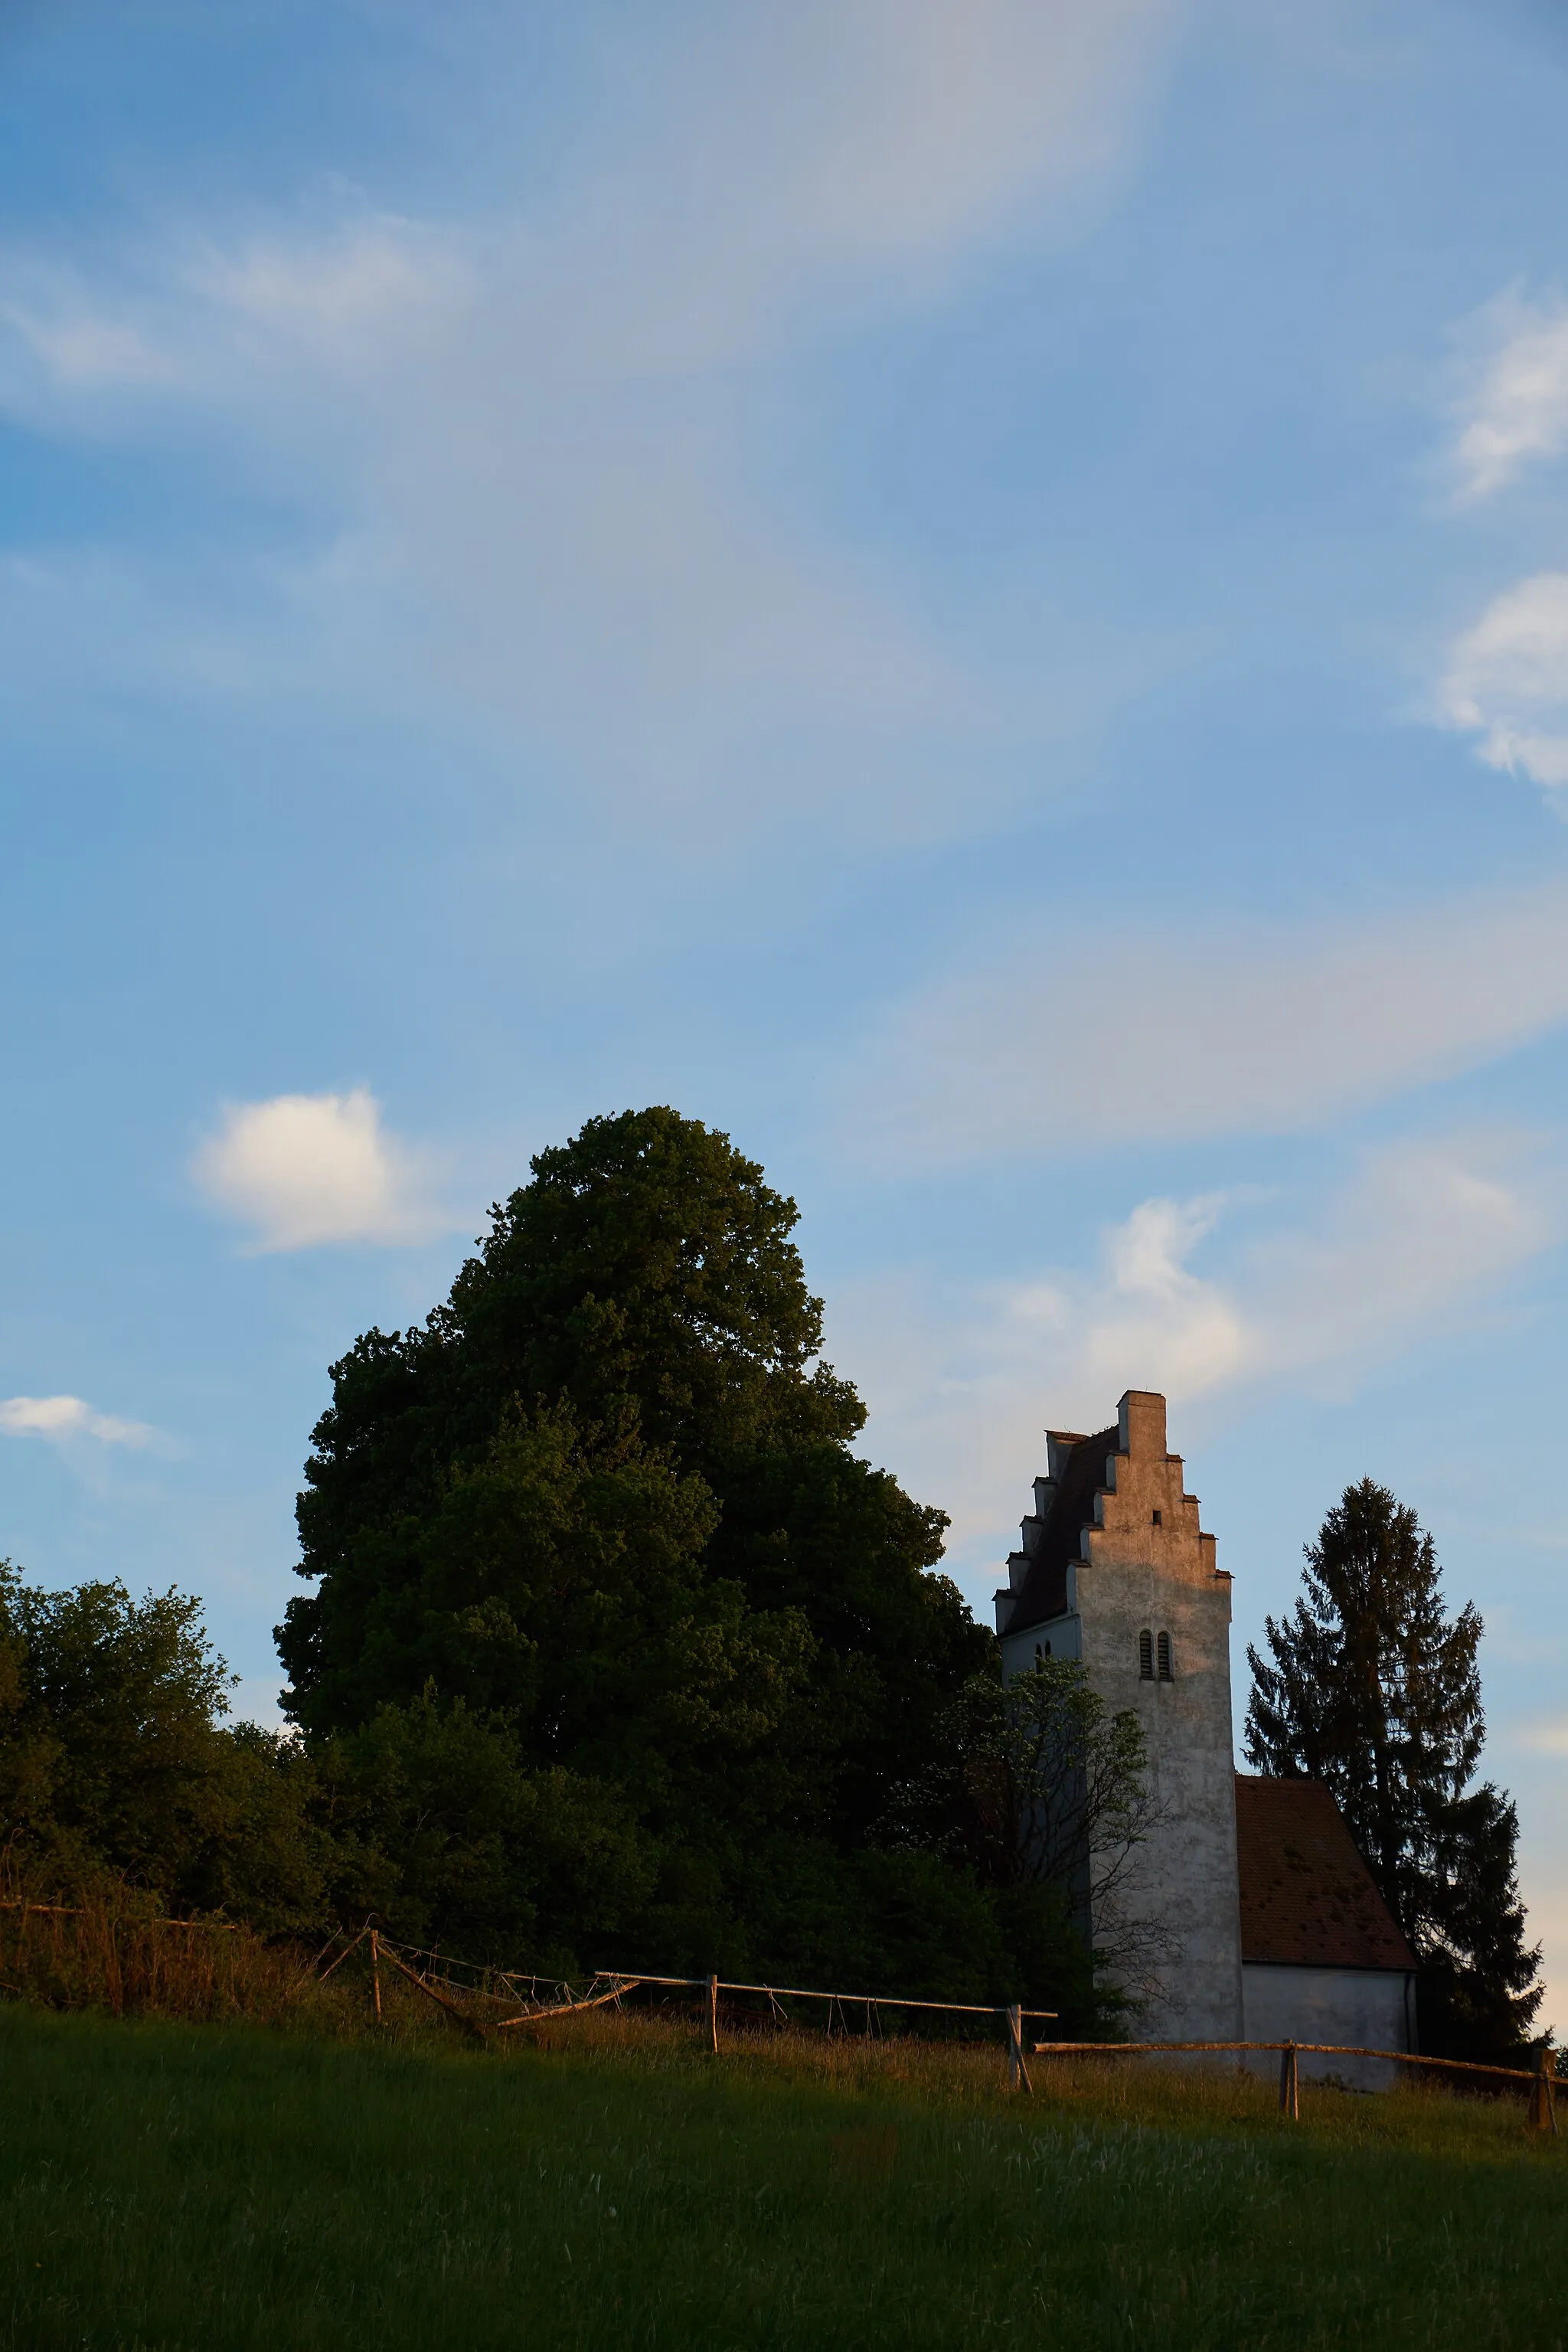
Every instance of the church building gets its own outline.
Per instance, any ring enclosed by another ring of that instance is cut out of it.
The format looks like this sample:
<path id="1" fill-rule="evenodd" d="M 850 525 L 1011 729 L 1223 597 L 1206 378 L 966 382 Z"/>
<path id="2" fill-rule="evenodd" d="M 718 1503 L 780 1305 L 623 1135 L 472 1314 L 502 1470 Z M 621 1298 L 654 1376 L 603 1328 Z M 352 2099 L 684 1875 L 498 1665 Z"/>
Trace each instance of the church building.
<path id="1" fill-rule="evenodd" d="M 1415 1958 L 1377 1890 L 1329 1790 L 1317 1782 L 1239 1775 L 1235 1771 L 1229 1649 L 1231 1576 L 1216 1565 L 1215 1537 L 1201 1530 L 1198 1499 L 1185 1492 L 1182 1458 L 1167 1452 L 1165 1398 L 1132 1391 L 1121 1398 L 1115 1424 L 1093 1435 L 1047 1432 L 1047 1459 L 995 1608 L 1005 1678 L 1047 1654 L 1078 1660 L 1110 1711 L 1133 1710 L 1145 1732 L 1156 1822 L 1116 1894 L 1124 1918 L 1146 1923 L 1163 1953 L 1139 2031 L 1147 2039 L 1188 2041 L 1297 2040 L 1395 2051 L 1415 2049 Z M 1394 2069 L 1326 2058 L 1301 2067 L 1375 2086 Z"/>

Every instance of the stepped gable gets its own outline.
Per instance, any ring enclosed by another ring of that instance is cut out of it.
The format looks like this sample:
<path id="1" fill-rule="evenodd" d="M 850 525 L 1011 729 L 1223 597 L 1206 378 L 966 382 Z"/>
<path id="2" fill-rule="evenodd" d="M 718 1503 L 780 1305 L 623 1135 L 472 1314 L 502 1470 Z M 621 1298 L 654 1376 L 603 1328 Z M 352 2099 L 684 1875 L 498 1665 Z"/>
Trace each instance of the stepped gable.
<path id="1" fill-rule="evenodd" d="M 1121 1442 L 1119 1424 L 1090 1436 L 1050 1431 L 1055 1492 L 1044 1519 L 1025 1522 L 1025 1542 L 1029 1563 L 1015 1598 L 1008 1622 L 1009 1632 L 1018 1632 L 1061 1615 L 1067 1607 L 1067 1567 L 1082 1557 L 1083 1528 L 1095 1523 L 1095 1495 L 1107 1485 L 1107 1460 L 1118 1451 Z"/>
<path id="2" fill-rule="evenodd" d="M 1237 1775 L 1237 1832 L 1243 1961 L 1316 1968 L 1412 1970 L 1418 1964 L 1371 1875 L 1329 1789 L 1318 1780 Z"/>

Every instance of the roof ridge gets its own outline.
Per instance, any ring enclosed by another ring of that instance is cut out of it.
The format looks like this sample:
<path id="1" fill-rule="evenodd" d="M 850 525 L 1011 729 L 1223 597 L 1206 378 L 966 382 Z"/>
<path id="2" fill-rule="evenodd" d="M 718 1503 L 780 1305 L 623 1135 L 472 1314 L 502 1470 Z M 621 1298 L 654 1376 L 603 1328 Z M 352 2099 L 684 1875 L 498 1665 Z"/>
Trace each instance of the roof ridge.
<path id="1" fill-rule="evenodd" d="M 1093 1497 L 1105 1486 L 1104 1466 L 1110 1455 L 1120 1451 L 1120 1423 L 1076 1440 L 1057 1483 L 1057 1488 L 1005 1625 L 1011 1634 L 1061 1615 L 1067 1608 L 1067 1568 L 1081 1557 L 1081 1529 L 1093 1522 Z M 1065 1433 L 1047 1433 L 1065 1443 Z"/>

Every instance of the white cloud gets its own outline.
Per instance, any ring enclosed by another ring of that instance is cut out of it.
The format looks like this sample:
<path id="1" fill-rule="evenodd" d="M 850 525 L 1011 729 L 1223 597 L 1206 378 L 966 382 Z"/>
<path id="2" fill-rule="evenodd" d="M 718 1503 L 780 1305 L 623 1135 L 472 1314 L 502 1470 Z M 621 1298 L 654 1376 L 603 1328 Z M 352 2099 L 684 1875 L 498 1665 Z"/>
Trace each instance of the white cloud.
<path id="1" fill-rule="evenodd" d="M 1514 1735 L 1520 1744 L 1536 1754 L 1555 1759 L 1568 1759 L 1568 1716 L 1537 1720 L 1519 1727 Z"/>
<path id="2" fill-rule="evenodd" d="M 1483 1295 L 1560 1239 L 1563 1223 L 1557 1187 L 1534 1163 L 1530 1149 L 1511 1138 L 1480 1137 L 1392 1144 L 1368 1155 L 1357 1178 L 1336 1197 L 1317 1226 L 1258 1243 L 1246 1255 L 1239 1274 L 1248 1311 L 1248 1339 L 1236 1377 L 1271 1376 L 1351 1359 L 1371 1361 L 1396 1350 L 1455 1302 Z"/>
<path id="3" fill-rule="evenodd" d="M 134 327 L 97 317 L 88 309 L 73 310 L 57 298 L 50 305 L 51 316 L 34 315 L 15 302 L 0 307 L 0 318 L 11 325 L 40 366 L 41 373 L 55 384 L 69 387 L 136 384 L 168 381 L 171 372 L 166 362 Z"/>
<path id="4" fill-rule="evenodd" d="M 426 1170 L 417 1156 L 382 1129 L 379 1105 L 363 1087 L 347 1094 L 294 1095 L 226 1108 L 219 1129 L 200 1145 L 192 1168 L 197 1182 L 216 1205 L 255 1228 L 254 1248 L 265 1252 L 288 1251 L 323 1244 L 362 1242 L 395 1245 L 426 1240 L 449 1223 L 428 1197 Z"/>
<path id="5" fill-rule="evenodd" d="M 1160 1366 L 1161 1382 L 1123 1380 L 1117 1391 L 1134 1385 L 1163 1385 L 1166 1394 L 1201 1393 L 1237 1376 L 1248 1357 L 1249 1333 L 1236 1304 L 1222 1289 L 1194 1274 L 1187 1261 L 1223 1213 L 1224 1196 L 1208 1195 L 1184 1203 L 1159 1197 L 1144 1202 L 1104 1237 L 1104 1281 L 1089 1303 L 1078 1297 L 1073 1319 L 1083 1353 L 1083 1379 L 1100 1389 L 1116 1376 L 1111 1368 L 1131 1361 Z"/>
<path id="6" fill-rule="evenodd" d="M 1568 303 L 1538 308 L 1510 295 L 1487 307 L 1471 327 L 1470 340 L 1480 346 L 1452 460 L 1463 497 L 1485 498 L 1509 484 L 1530 460 L 1555 457 L 1568 446 Z"/>
<path id="7" fill-rule="evenodd" d="M 1564 1217 L 1529 1147 L 1515 1140 L 1465 1138 L 1401 1142 L 1368 1155 L 1352 1178 L 1311 1217 L 1223 1245 L 1225 1229 L 1257 1196 L 1213 1194 L 1186 1202 L 1151 1198 L 1102 1234 L 1099 1265 L 1089 1275 L 1048 1272 L 980 1289 L 942 1289 L 906 1274 L 849 1288 L 832 1313 L 832 1352 L 872 1405 L 872 1444 L 921 1493 L 954 1512 L 954 1547 L 961 1556 L 996 1541 L 1020 1507 L 1046 1426 L 1100 1427 L 1128 1387 L 1162 1390 L 1174 1403 L 1253 1391 L 1258 1383 L 1361 1370 L 1404 1350 L 1439 1318 L 1451 1324 L 1561 1236 Z M 1212 1268 L 1192 1262 L 1214 1236 Z"/>
<path id="8" fill-rule="evenodd" d="M 611 331 L 637 359 L 683 366 L 736 354 L 802 329 L 802 302 L 821 303 L 824 287 L 853 279 L 857 306 L 864 306 L 873 271 L 926 281 L 1048 195 L 1121 160 L 1149 67 L 1176 11 L 1168 0 L 801 0 L 788 11 L 742 6 L 695 45 L 644 39 L 623 53 L 620 112 L 611 131 L 620 155 L 579 209 L 572 240 L 596 253 L 630 308 Z"/>
<path id="9" fill-rule="evenodd" d="M 1088 1150 L 1127 1141 L 1300 1130 L 1406 1089 L 1473 1068 L 1568 1021 L 1568 889 L 1558 884 L 1532 892 L 1474 897 L 1356 923 L 1206 925 L 1200 930 L 1109 929 L 1010 950 L 1005 958 L 937 982 L 907 1000 L 854 1055 L 839 1086 L 838 1132 L 857 1153 L 903 1169 Z"/>
<path id="10" fill-rule="evenodd" d="M 1444 715 L 1454 727 L 1484 735 L 1479 755 L 1492 768 L 1522 772 L 1545 788 L 1568 787 L 1568 572 L 1542 572 L 1526 580 L 1496 599 L 1476 625 L 1454 644 L 1441 690 Z"/>
<path id="11" fill-rule="evenodd" d="M 103 1444 L 140 1447 L 151 1442 L 156 1433 L 149 1426 L 125 1418 L 100 1413 L 82 1400 L 68 1393 L 39 1398 L 20 1396 L 0 1401 L 0 1433 L 13 1436 L 36 1435 L 59 1443 L 84 1436 Z"/>
<path id="12" fill-rule="evenodd" d="M 174 235 L 139 256 L 100 255 L 95 276 L 73 257 L 14 244 L 0 248 L 0 406 L 44 430 L 138 433 L 158 414 L 188 425 L 205 415 L 252 432 L 266 419 L 274 436 L 307 425 L 325 433 L 350 424 L 344 396 L 363 397 L 363 375 L 404 368 L 458 329 L 483 296 L 458 235 L 351 205 L 326 225 L 237 230 L 226 241 Z"/>
<path id="13" fill-rule="evenodd" d="M 395 215 L 370 214 L 348 218 L 309 242 L 271 234 L 252 237 L 227 250 L 209 247 L 179 275 L 184 286 L 207 301 L 221 341 L 275 366 L 294 352 L 342 365 L 384 368 L 397 356 L 405 359 L 432 336 L 448 335 L 483 294 L 463 253 L 452 238 Z M 191 353 L 195 383 L 202 381 L 193 363 L 219 357 L 204 337 Z"/>
<path id="14" fill-rule="evenodd" d="M 753 746 L 790 740 L 795 784 L 842 820 L 857 807 L 916 822 L 955 787 L 932 730 L 963 728 L 971 746 L 994 701 L 950 659 L 884 572 L 810 524 L 804 499 L 772 488 L 776 454 L 737 438 L 734 370 L 785 363 L 878 305 L 926 298 L 967 256 L 1025 221 L 1047 224 L 1120 157 L 1173 0 L 805 0 L 785 11 L 753 3 L 679 24 L 633 21 L 604 49 L 599 112 L 553 186 L 516 197 L 510 152 L 475 166 L 492 189 L 484 209 L 441 227 L 347 205 L 342 219 L 166 236 L 138 260 L 11 250 L 11 351 L 0 351 L 0 399 L 46 430 L 222 436 L 298 506 L 313 495 L 322 541 L 374 546 L 406 600 L 366 632 L 367 696 L 384 671 L 567 742 L 602 788 L 657 804 L 727 803 L 744 816 L 777 808 L 777 781 Z M 830 778 L 799 748 L 824 726 L 855 734 Z M 340 583 L 341 600 L 384 597 L 381 578 Z"/>

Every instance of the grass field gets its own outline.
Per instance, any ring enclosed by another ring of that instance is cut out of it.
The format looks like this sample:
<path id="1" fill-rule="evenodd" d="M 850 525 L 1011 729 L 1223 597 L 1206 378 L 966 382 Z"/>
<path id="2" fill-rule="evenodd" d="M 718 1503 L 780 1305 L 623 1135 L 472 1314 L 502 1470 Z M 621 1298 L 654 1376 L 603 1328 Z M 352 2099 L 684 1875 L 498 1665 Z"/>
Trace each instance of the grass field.
<path id="1" fill-rule="evenodd" d="M 605 2020 L 505 2057 L 438 2045 L 376 2048 L 255 2029 L 124 2022 L 10 2007 L 1 2013 L 0 2343 L 136 2352 L 506 2347 L 519 2352 L 657 2347 L 677 2352 L 829 2352 L 829 2347 L 1130 2347 L 1259 2352 L 1265 2347 L 1562 2347 L 1568 2340 L 1568 2141 L 1528 2138 L 1520 2109 L 1420 2093 L 1370 2098 L 1310 2088 L 1300 2126 L 1280 2122 L 1267 2086 L 1153 2076 L 1090 2063 L 1014 2100 L 1001 2089 L 999 2053 L 897 2044 L 757 2043 L 708 2057 L 687 2027 Z"/>

